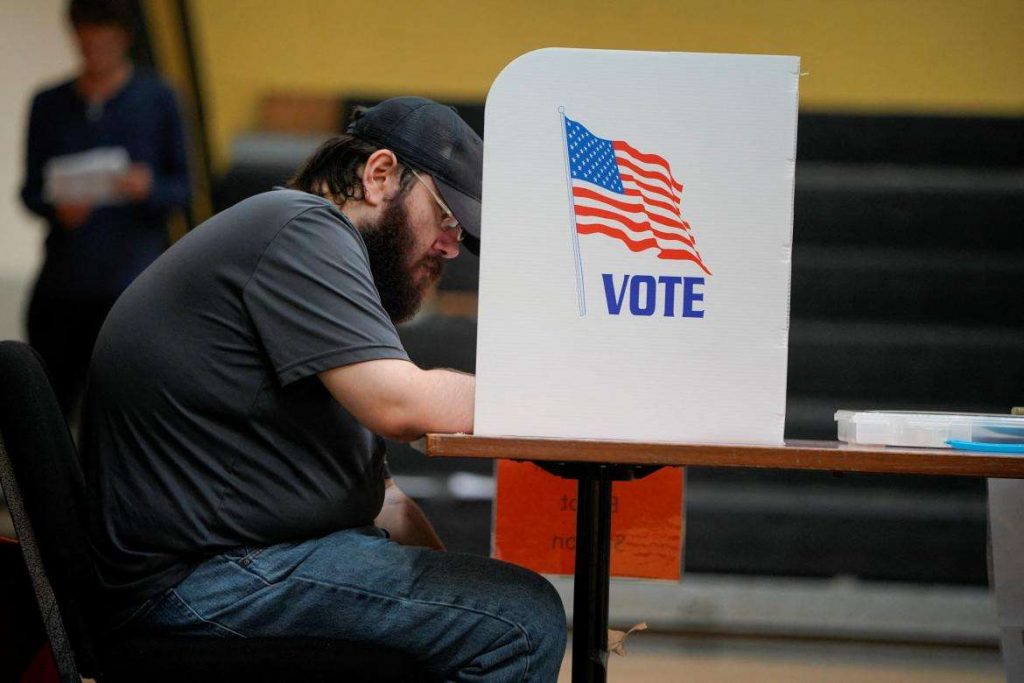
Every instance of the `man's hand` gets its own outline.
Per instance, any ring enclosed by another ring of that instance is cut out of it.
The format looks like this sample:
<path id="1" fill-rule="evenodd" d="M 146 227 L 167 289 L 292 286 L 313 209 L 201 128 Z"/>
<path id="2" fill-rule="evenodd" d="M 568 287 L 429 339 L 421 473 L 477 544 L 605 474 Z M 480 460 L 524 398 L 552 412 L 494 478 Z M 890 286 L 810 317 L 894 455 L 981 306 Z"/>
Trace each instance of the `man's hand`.
<path id="1" fill-rule="evenodd" d="M 385 484 L 385 500 L 381 511 L 375 520 L 375 526 L 387 530 L 391 539 L 403 545 L 418 546 L 439 550 L 446 550 L 429 521 L 416 503 L 399 489 L 392 479 L 386 479 Z"/>
<path id="2" fill-rule="evenodd" d="M 144 163 L 135 163 L 117 180 L 117 190 L 124 197 L 133 202 L 141 202 L 147 200 L 151 193 L 153 182 L 153 175 L 149 166 Z"/>
<path id="3" fill-rule="evenodd" d="M 85 223 L 92 211 L 92 206 L 88 204 L 76 203 L 62 203 L 55 206 L 55 213 L 56 219 L 60 227 L 66 231 L 72 231 L 80 227 Z"/>
<path id="4" fill-rule="evenodd" d="M 475 378 L 471 375 L 448 370 L 423 370 L 407 360 L 383 359 L 354 364 L 321 372 L 319 376 L 334 398 L 363 425 L 378 435 L 398 441 L 409 442 L 429 432 L 472 432 L 473 424 Z"/>

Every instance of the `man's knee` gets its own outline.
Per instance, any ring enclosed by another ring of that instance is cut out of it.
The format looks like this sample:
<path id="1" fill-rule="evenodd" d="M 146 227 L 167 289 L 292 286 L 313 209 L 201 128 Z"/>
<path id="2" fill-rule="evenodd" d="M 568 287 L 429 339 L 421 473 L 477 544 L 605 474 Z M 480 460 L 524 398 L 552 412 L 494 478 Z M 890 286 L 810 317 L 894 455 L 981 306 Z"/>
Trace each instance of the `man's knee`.
<path id="1" fill-rule="evenodd" d="M 540 575 L 517 566 L 501 563 L 493 567 L 492 579 L 496 580 L 496 588 L 503 604 L 501 620 L 506 623 L 501 637 L 490 644 L 487 651 L 480 654 L 469 668 L 477 670 L 499 671 L 510 680 L 544 683 L 555 680 L 565 651 L 567 627 L 565 609 L 558 593 L 550 582 Z"/>
<path id="2" fill-rule="evenodd" d="M 527 630 L 530 632 L 533 648 L 539 651 L 543 650 L 553 653 L 557 651 L 559 657 L 564 650 L 567 630 L 565 609 L 560 596 L 552 584 L 544 577 L 534 572 L 516 567 L 518 588 L 510 598 L 518 603 L 517 607 L 528 619 Z"/>
<path id="3" fill-rule="evenodd" d="M 564 644 L 567 629 L 565 608 L 560 596 L 552 584 L 546 579 L 538 575 L 540 582 L 538 601 L 538 614 L 542 617 L 547 634 L 552 638 L 559 637 Z"/>
<path id="4" fill-rule="evenodd" d="M 533 574 L 533 599 L 528 607 L 534 616 L 531 631 L 532 648 L 531 675 L 528 680 L 535 681 L 554 681 L 565 653 L 567 630 L 565 609 L 559 594 L 551 583 L 542 576 Z"/>

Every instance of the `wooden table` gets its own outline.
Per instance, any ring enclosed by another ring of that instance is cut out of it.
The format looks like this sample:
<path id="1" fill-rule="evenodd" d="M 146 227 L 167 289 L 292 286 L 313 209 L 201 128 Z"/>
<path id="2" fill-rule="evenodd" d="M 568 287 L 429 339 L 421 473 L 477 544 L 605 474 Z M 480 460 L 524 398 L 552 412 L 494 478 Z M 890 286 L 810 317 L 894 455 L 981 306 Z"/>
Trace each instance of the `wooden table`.
<path id="1" fill-rule="evenodd" d="M 787 441 L 783 446 L 651 443 L 431 434 L 426 438 L 426 451 L 429 456 L 524 460 L 533 462 L 558 475 L 578 480 L 577 537 L 575 565 L 572 681 L 604 683 L 607 672 L 607 631 L 612 481 L 639 478 L 663 466 L 687 466 L 803 470 L 897 474 L 915 474 L 1024 479 L 1024 456 L 936 449 L 850 445 L 825 441 Z"/>

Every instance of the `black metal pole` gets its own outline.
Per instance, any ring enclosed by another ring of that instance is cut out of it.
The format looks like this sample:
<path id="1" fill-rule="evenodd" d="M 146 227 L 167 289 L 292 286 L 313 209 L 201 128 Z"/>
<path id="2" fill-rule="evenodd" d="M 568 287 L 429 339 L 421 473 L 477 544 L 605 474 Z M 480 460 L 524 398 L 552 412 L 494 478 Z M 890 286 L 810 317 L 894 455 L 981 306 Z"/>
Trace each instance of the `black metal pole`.
<path id="1" fill-rule="evenodd" d="M 611 498 L 612 480 L 602 479 L 598 483 L 597 554 L 595 559 L 596 581 L 594 600 L 597 617 L 594 627 L 596 642 L 600 647 L 599 653 L 602 662 L 600 682 L 605 680 L 608 654 L 608 632 L 611 532 Z"/>
<path id="2" fill-rule="evenodd" d="M 578 479 L 576 544 L 573 610 L 573 636 L 572 681 L 576 683 L 605 683 L 607 675 L 607 633 L 611 500 L 611 480 L 583 474 Z"/>

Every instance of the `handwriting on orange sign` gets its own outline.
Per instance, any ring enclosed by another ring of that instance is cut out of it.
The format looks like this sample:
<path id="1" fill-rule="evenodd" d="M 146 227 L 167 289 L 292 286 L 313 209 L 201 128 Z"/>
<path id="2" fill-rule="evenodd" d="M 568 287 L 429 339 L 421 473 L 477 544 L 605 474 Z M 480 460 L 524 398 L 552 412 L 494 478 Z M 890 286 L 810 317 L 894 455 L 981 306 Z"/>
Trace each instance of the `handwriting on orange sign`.
<path id="1" fill-rule="evenodd" d="M 499 559 L 522 565 L 542 573 L 570 574 L 574 571 L 575 533 L 577 494 L 576 481 L 557 477 L 530 463 L 499 461 L 497 488 L 493 555 Z M 683 535 L 683 471 L 679 468 L 664 468 L 642 479 L 612 483 L 611 572 L 613 576 L 678 580 L 680 576 Z"/>

